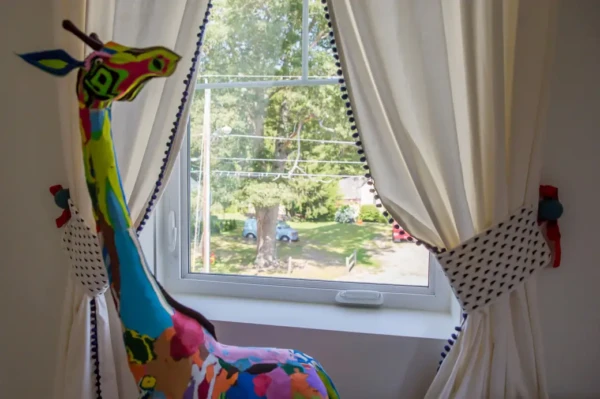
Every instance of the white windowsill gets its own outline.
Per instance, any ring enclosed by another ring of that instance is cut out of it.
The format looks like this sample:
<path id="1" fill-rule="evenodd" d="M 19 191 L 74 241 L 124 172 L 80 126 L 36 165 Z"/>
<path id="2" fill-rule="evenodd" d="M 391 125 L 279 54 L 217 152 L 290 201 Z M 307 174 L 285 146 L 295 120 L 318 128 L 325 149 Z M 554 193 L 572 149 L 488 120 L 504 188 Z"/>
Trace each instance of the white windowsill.
<path id="1" fill-rule="evenodd" d="M 448 339 L 458 321 L 448 313 L 422 311 L 416 310 L 383 308 L 373 309 L 350 308 L 324 304 L 290 302 L 210 296 L 181 294 L 172 296 L 184 305 L 200 312 L 210 320 L 215 321 L 253 324 L 357 333 L 436 339 Z"/>

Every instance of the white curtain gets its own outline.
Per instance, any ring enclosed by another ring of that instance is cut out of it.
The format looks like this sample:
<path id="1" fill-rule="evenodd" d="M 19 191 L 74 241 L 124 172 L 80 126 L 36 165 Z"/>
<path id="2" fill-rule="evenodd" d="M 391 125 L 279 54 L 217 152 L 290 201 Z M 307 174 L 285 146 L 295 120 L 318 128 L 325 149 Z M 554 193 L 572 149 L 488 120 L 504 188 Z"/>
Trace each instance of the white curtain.
<path id="1" fill-rule="evenodd" d="M 556 3 L 552 0 L 461 1 L 457 0 L 329 0 L 345 78 L 372 176 L 384 206 L 397 221 L 413 235 L 434 246 L 451 249 L 490 227 L 505 220 L 522 205 L 537 204 L 541 162 L 540 147 L 544 130 L 548 75 L 553 55 Z M 547 397 L 538 324 L 534 275 L 514 291 L 469 314 L 464 330 L 443 363 L 427 394 L 427 398 L 526 398 Z"/>
<path id="2" fill-rule="evenodd" d="M 181 0 L 159 1 L 127 0 L 54 0 L 55 43 L 76 58 L 83 59 L 87 51 L 82 42 L 61 28 L 60 21 L 68 18 L 87 33 L 96 32 L 104 42 L 112 40 L 128 46 L 139 47 L 161 45 L 172 49 L 182 56 L 176 73 L 168 79 L 156 80 L 147 85 L 135 102 L 128 104 L 120 103 L 113 106 L 113 135 L 124 187 L 133 218 L 139 224 L 154 205 L 169 175 L 185 131 L 190 101 L 181 100 L 193 91 L 194 80 L 193 60 L 198 57 L 197 48 L 198 35 L 208 7 L 208 0 Z M 66 285 L 54 397 L 58 399 L 90 399 L 99 397 L 92 348 L 97 344 L 101 394 L 103 398 L 127 399 L 137 397 L 137 389 L 130 375 L 122 340 L 120 322 L 109 291 L 98 296 L 90 295 L 71 274 Z M 65 79 L 57 80 L 61 118 L 61 136 L 68 183 L 72 199 L 89 226 L 94 225 L 83 169 L 78 118 L 78 104 L 74 93 L 75 73 Z M 169 141 L 170 151 L 165 155 Z"/>

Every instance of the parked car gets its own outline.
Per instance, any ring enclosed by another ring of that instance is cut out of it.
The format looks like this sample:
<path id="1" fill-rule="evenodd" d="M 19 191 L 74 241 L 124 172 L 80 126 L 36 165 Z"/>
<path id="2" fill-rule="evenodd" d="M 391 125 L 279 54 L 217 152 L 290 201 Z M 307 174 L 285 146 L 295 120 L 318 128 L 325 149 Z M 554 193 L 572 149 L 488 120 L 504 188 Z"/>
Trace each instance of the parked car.
<path id="1" fill-rule="evenodd" d="M 278 221 L 276 227 L 275 236 L 276 240 L 285 242 L 294 241 L 294 242 L 299 240 L 298 232 L 286 223 L 282 221 Z M 248 218 L 245 222 L 242 234 L 243 237 L 249 239 L 256 239 L 257 235 L 257 220 L 254 218 Z"/>
<path id="2" fill-rule="evenodd" d="M 395 223 L 394 221 L 394 226 L 392 229 L 392 241 L 396 243 L 402 242 L 413 241 L 413 238 L 401 227 L 397 228 L 395 227 Z"/>

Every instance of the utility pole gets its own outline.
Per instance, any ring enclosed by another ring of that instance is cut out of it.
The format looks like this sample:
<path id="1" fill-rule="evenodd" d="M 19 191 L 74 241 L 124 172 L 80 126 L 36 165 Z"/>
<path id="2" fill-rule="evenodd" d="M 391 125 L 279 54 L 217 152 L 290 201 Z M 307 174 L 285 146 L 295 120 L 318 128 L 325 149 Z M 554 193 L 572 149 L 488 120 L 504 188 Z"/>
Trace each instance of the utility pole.
<path id="1" fill-rule="evenodd" d="M 192 257 L 191 262 L 192 268 L 195 264 L 196 256 L 198 255 L 197 246 L 200 245 L 200 252 L 202 252 L 202 242 L 199 243 L 200 228 L 200 224 L 201 220 L 200 216 L 202 201 L 201 202 L 202 196 L 201 192 L 202 182 L 202 168 L 204 155 L 202 152 L 198 160 L 199 162 L 197 174 L 196 198 L 195 201 L 195 219 L 193 242 L 192 240 L 193 246 L 192 245 L 193 250 L 191 255 Z"/>
<path id="2" fill-rule="evenodd" d="M 211 140 L 212 136 L 211 131 L 211 89 L 205 89 L 203 131 L 203 150 L 202 154 L 203 172 L 202 182 L 203 210 L 202 208 L 203 216 L 202 255 L 204 270 L 205 273 L 210 273 L 210 235 L 211 231 L 210 208 L 210 168 Z"/>

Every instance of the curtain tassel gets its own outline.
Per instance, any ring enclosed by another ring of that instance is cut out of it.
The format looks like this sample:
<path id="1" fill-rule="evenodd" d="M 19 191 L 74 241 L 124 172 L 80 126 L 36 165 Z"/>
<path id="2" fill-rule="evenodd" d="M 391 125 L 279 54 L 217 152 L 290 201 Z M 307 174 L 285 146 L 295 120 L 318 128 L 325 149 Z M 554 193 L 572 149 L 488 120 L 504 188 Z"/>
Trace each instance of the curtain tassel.
<path id="1" fill-rule="evenodd" d="M 540 185 L 539 192 L 540 200 L 538 208 L 538 223 L 540 224 L 545 223 L 546 229 L 546 236 L 553 253 L 553 262 L 552 264 L 554 268 L 559 267 L 561 262 L 561 235 L 558 223 L 558 219 L 562 216 L 563 211 L 563 207 L 558 198 L 558 188 L 550 185 Z"/>

